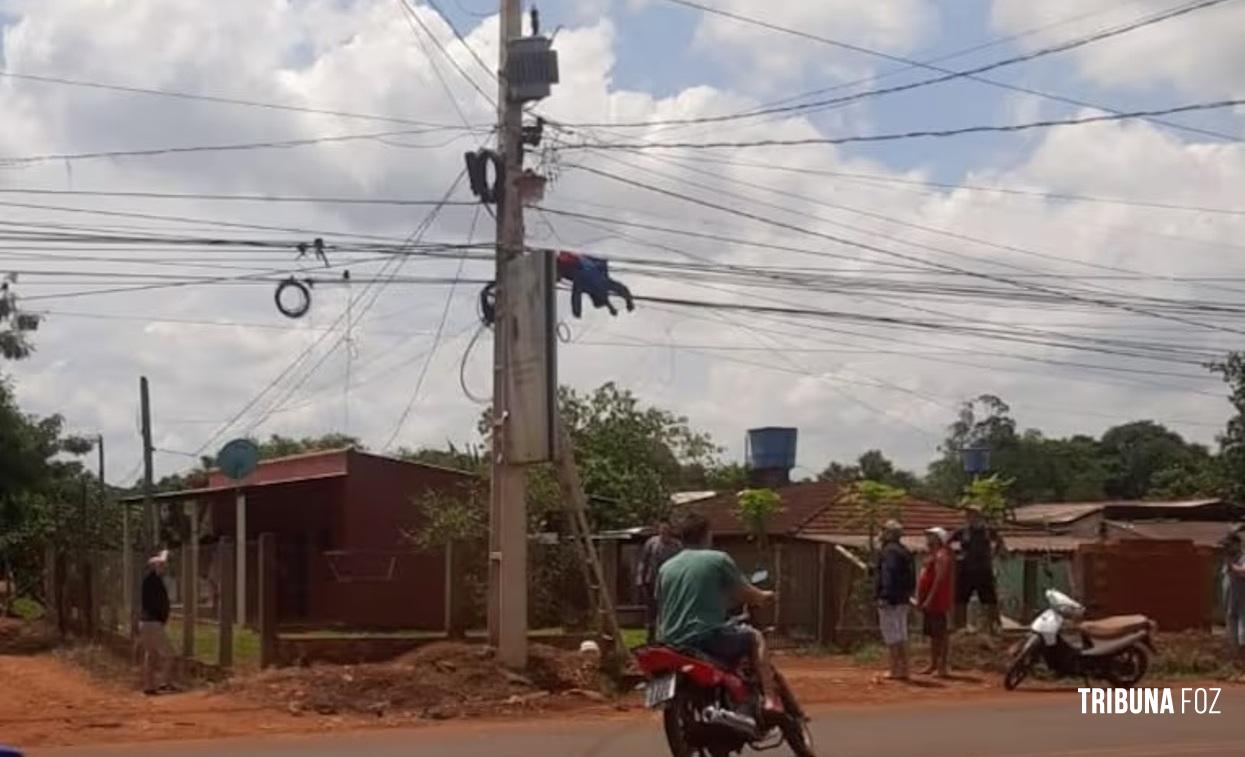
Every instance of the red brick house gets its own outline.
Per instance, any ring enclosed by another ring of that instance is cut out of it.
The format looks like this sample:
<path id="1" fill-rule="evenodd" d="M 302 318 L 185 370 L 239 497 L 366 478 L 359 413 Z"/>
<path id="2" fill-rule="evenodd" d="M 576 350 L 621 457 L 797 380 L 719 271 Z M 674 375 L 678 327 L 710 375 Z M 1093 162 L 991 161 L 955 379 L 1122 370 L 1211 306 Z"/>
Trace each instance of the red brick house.
<path id="1" fill-rule="evenodd" d="M 284 626 L 443 630 L 446 623 L 446 556 L 443 550 L 419 551 L 408 537 L 419 529 L 415 500 L 427 491 L 453 492 L 479 483 L 471 474 L 342 448 L 264 461 L 240 486 L 213 470 L 205 487 L 156 495 L 158 507 L 199 507 L 200 576 L 220 575 L 212 547 L 221 537 L 247 541 L 248 548 L 237 561 L 245 576 L 244 600 L 248 622 L 254 622 L 256 611 L 256 541 L 261 533 L 274 533 L 277 542 L 278 622 Z"/>

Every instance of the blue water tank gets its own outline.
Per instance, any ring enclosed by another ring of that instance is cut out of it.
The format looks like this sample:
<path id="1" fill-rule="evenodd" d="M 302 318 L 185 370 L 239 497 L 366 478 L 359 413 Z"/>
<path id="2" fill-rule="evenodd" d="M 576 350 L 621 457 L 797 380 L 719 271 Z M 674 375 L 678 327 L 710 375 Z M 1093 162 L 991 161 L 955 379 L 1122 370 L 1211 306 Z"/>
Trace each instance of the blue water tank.
<path id="1" fill-rule="evenodd" d="M 990 461 L 990 448 L 983 446 L 966 447 L 961 450 L 963 465 L 965 472 L 972 474 L 978 474 L 983 473 L 989 469 Z"/>
<path id="2" fill-rule="evenodd" d="M 748 430 L 746 440 L 746 464 L 750 469 L 761 470 L 770 470 L 774 469 L 789 470 L 795 467 L 797 447 L 797 428 L 767 427 Z"/>

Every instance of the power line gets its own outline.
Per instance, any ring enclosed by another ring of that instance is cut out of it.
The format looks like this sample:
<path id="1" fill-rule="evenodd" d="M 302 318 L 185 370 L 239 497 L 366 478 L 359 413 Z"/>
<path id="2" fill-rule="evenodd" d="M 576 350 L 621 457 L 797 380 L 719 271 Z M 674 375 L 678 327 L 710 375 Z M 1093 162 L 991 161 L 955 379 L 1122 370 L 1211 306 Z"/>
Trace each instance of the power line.
<path id="1" fill-rule="evenodd" d="M 461 127 L 406 118 L 267 102 L 230 97 L 131 86 L 44 75 L 39 75 L 0 70 L 0 77 L 44 83 L 162 97 L 275 110 L 408 125 L 441 129 L 456 129 Z M 490 125 L 482 125 L 478 128 L 491 129 Z"/>
<path id="2" fill-rule="evenodd" d="M 1207 0 L 1182 6 L 1138 21 L 1028 53 L 986 64 L 962 71 L 956 71 L 813 34 L 806 31 L 788 28 L 759 19 L 687 0 L 666 0 L 673 3 L 748 24 L 911 66 L 939 72 L 941 76 L 894 86 L 870 90 L 831 99 L 793 105 L 763 108 L 741 113 L 695 118 L 608 124 L 582 124 L 583 127 L 599 126 L 610 127 L 649 127 L 659 125 L 705 124 L 784 113 L 790 113 L 845 104 L 871 97 L 907 91 L 964 77 L 983 83 L 1118 115 L 1119 111 L 1085 102 L 979 77 L 981 73 L 1077 48 L 1223 3 L 1229 0 Z M 1236 136 L 1198 130 L 1204 133 L 1234 141 L 1240 141 Z M 1167 127 L 1190 129 L 1183 125 L 1163 122 Z M 1147 114 L 1142 117 L 1170 115 L 1166 113 Z"/>
<path id="3" fill-rule="evenodd" d="M 921 138 L 941 138 L 980 133 L 1005 133 L 1047 128 L 1117 121 L 1181 113 L 1215 110 L 1245 105 L 1245 99 L 1237 98 L 1157 109 L 1127 111 L 1105 115 L 1058 119 L 1048 119 L 1023 123 L 1002 125 L 981 125 L 941 130 L 918 130 L 903 132 L 823 138 L 787 139 L 770 139 L 746 141 L 696 142 L 584 143 L 564 143 L 561 149 L 612 149 L 616 150 L 744 148 L 790 146 L 831 145 L 885 142 Z"/>
<path id="4" fill-rule="evenodd" d="M 385 205 L 409 207 L 414 206 L 434 206 L 440 204 L 448 206 L 478 206 L 478 201 L 452 201 L 445 204 L 433 199 L 378 198 L 319 196 L 291 196 L 260 194 L 180 193 L 170 192 L 90 190 L 68 190 L 15 187 L 2 187 L 0 194 L 46 195 L 59 196 L 94 196 L 178 200 L 296 203 L 313 203 L 355 205 Z"/>
<path id="5" fill-rule="evenodd" d="M 772 226 L 877 253 L 902 260 L 1008 285 L 1027 290 L 1059 295 L 1060 291 L 1025 282 L 1011 280 L 999 275 L 963 269 L 945 264 L 928 261 L 915 256 L 865 243 L 815 231 L 757 214 L 733 208 L 640 182 L 597 169 L 579 166 L 584 170 L 612 180 L 659 194 Z M 1130 312 L 1198 326 L 1205 329 L 1239 334 L 1245 332 L 1237 329 L 1187 319 L 1176 316 L 1159 314 L 1132 306 L 1114 303 L 1081 294 L 1062 292 L 1063 296 L 1070 300 L 1124 310 Z"/>
<path id="6" fill-rule="evenodd" d="M 45 162 L 67 162 L 108 158 L 147 157 L 181 154 L 240 152 L 270 149 L 288 149 L 321 144 L 377 140 L 387 137 L 429 133 L 425 131 L 401 130 L 397 131 L 334 135 L 298 139 L 225 144 L 189 146 L 42 155 L 18 157 L 0 157 L 0 168 L 21 166 Z M 430 148 L 441 148 L 471 133 L 456 135 L 444 143 L 426 146 Z"/>
<path id="7" fill-rule="evenodd" d="M 1214 207 L 1130 198 L 1097 196 L 1062 192 L 1054 192 L 1006 187 L 993 187 L 963 183 L 941 182 L 867 173 L 825 170 L 760 162 L 739 161 L 715 158 L 714 163 L 802 174 L 843 178 L 872 182 L 895 184 L 953 190 L 960 190 L 1053 200 L 1072 201 L 1166 210 L 1245 216 L 1245 208 Z"/>
<path id="8" fill-rule="evenodd" d="M 440 50 L 443 55 L 476 92 L 480 94 L 484 99 L 494 110 L 498 107 L 496 99 L 484 90 L 459 64 L 431 31 L 415 9 L 411 8 L 407 0 L 397 0 L 403 8 L 408 18 L 418 24 L 435 46 Z M 448 25 L 469 50 L 476 59 L 480 60 L 462 38 L 452 24 Z M 445 16 L 438 9 L 434 9 L 444 20 Z"/>
<path id="9" fill-rule="evenodd" d="M 453 285 L 446 297 L 440 318 L 434 336 L 432 345 L 427 354 L 409 400 L 401 413 L 393 431 L 382 448 L 388 450 L 401 432 L 415 405 L 441 340 L 456 290 Z M 468 244 L 473 239 L 480 214 L 478 206 L 467 237 Z M 461 278 L 465 258 L 460 257 L 454 283 Z"/>

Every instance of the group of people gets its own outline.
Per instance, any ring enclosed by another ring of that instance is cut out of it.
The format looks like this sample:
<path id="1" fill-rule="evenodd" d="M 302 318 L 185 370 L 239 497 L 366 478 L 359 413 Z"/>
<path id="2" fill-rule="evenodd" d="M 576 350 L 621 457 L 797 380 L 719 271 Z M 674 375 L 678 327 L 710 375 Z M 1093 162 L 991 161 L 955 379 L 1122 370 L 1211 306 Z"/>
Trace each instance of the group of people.
<path id="1" fill-rule="evenodd" d="M 966 525 L 952 533 L 940 527 L 926 529 L 927 556 L 918 577 L 913 553 L 902 543 L 903 527 L 896 519 L 885 522 L 882 531 L 882 545 L 878 553 L 874 573 L 874 598 L 877 605 L 880 631 L 890 659 L 889 679 L 902 680 L 910 679 L 908 648 L 910 610 L 914 606 L 921 612 L 923 632 L 930 640 L 931 661 L 924 674 L 949 677 L 950 636 L 953 611 L 955 628 L 966 626 L 968 605 L 974 595 L 981 604 L 987 625 L 993 630 L 999 622 L 997 591 L 993 567 L 994 559 L 1006 550 L 1001 536 L 985 519 L 979 509 L 969 508 Z M 959 547 L 958 556 L 953 552 L 954 545 Z"/>

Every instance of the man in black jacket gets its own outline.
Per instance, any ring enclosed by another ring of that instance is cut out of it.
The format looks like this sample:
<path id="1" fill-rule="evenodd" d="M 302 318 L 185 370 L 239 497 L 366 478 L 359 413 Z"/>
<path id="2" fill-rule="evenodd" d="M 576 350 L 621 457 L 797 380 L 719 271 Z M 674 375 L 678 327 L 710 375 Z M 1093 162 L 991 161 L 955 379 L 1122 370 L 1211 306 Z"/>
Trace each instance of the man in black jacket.
<path id="1" fill-rule="evenodd" d="M 166 633 L 166 625 L 169 617 L 170 603 L 163 577 L 167 569 L 168 551 L 164 550 L 148 561 L 148 571 L 142 583 L 139 631 L 140 644 L 143 651 L 142 682 L 144 694 L 152 695 L 170 689 L 169 678 L 174 655 Z"/>
<path id="2" fill-rule="evenodd" d="M 910 551 L 901 543 L 902 527 L 897 521 L 891 520 L 884 523 L 882 536 L 883 546 L 879 552 L 875 569 L 875 598 L 878 608 L 880 632 L 890 654 L 890 673 L 888 677 L 894 680 L 909 680 L 907 647 L 909 608 L 915 587 L 915 561 Z"/>

